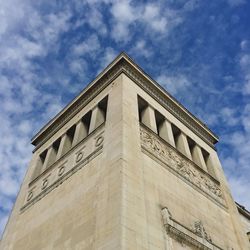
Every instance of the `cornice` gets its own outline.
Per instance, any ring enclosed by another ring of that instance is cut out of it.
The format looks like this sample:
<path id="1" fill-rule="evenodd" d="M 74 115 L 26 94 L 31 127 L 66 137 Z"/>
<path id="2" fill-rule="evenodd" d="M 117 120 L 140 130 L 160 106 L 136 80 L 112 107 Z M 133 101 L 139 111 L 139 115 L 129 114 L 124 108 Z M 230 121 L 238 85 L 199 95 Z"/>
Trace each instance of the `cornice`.
<path id="1" fill-rule="evenodd" d="M 130 57 L 125 53 L 121 53 L 106 69 L 97 76 L 95 80 L 90 83 L 78 96 L 50 121 L 32 138 L 32 144 L 36 146 L 35 150 L 37 149 L 73 117 L 85 106 L 122 73 L 124 73 L 140 87 L 164 107 L 172 114 L 196 134 L 214 148 L 214 144 L 218 141 L 218 137 L 176 100 L 164 89 L 144 72 L 138 65 L 134 63 Z"/>
<path id="2" fill-rule="evenodd" d="M 98 78 L 89 84 L 78 96 L 59 113 L 40 130 L 31 140 L 32 144 L 36 146 L 35 151 L 44 143 L 54 134 L 70 120 L 85 106 L 103 90 L 107 86 L 115 79 L 119 76 L 122 70 L 119 64 L 117 64 L 108 72 L 99 79 Z"/>
<path id="3" fill-rule="evenodd" d="M 243 215 L 246 219 L 250 220 L 250 212 L 243 206 L 236 202 L 235 202 L 239 213 Z"/>

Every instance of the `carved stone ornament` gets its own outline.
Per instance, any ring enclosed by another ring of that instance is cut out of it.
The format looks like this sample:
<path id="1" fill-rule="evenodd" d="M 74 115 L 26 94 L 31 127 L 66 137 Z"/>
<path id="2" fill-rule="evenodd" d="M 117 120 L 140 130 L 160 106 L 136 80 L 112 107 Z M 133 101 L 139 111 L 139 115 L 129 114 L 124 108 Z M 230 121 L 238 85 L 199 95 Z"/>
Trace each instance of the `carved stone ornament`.
<path id="1" fill-rule="evenodd" d="M 27 201 L 30 201 L 33 197 L 33 192 L 31 190 L 28 194 L 27 199 Z"/>
<path id="2" fill-rule="evenodd" d="M 82 152 L 84 151 L 81 151 L 77 153 L 76 156 L 76 163 L 80 162 L 83 158 L 84 153 Z"/>
<path id="3" fill-rule="evenodd" d="M 206 232 L 201 222 L 202 221 L 195 222 L 194 225 L 194 229 L 190 229 L 182 224 L 176 220 L 172 218 L 172 216 L 169 211 L 168 208 L 163 208 L 161 211 L 164 226 L 167 233 L 171 238 L 175 239 L 183 244 L 189 245 L 195 248 L 195 249 L 212 250 L 223 250 L 222 248 L 213 243 L 211 239 Z"/>
<path id="4" fill-rule="evenodd" d="M 212 242 L 211 238 L 207 233 L 205 230 L 205 229 L 201 221 L 198 221 L 194 223 L 194 233 L 205 239 L 209 242 Z"/>
<path id="5" fill-rule="evenodd" d="M 42 183 L 42 187 L 41 187 L 43 191 L 46 187 L 47 187 L 49 182 L 48 183 L 48 179 L 44 179 Z"/>
<path id="6" fill-rule="evenodd" d="M 81 169 L 97 156 L 102 153 L 103 149 L 103 139 L 104 139 L 101 135 L 104 133 L 103 126 L 102 126 L 94 132 L 91 136 L 86 137 L 84 141 L 80 142 L 80 143 L 70 150 L 60 159 L 53 164 L 48 168 L 30 185 L 25 203 L 20 210 L 23 212 L 31 206 L 37 202 L 45 196 L 50 192 L 60 185 L 74 174 Z M 101 144 L 97 147 L 95 147 L 97 139 L 102 137 Z"/>
<path id="7" fill-rule="evenodd" d="M 62 166 L 58 169 L 58 175 L 59 177 L 62 176 L 65 171 L 65 166 L 64 165 Z"/>
<path id="8" fill-rule="evenodd" d="M 156 135 L 147 129 L 141 126 L 140 128 L 141 144 L 142 148 L 148 153 L 149 153 L 158 159 L 166 166 L 176 175 L 180 177 L 186 181 L 186 182 L 191 184 L 196 187 L 200 191 L 208 195 L 214 200 L 218 201 L 221 205 L 225 206 L 225 204 L 219 184 L 207 174 L 197 168 L 194 163 L 189 160 L 184 158 L 180 153 L 167 144 L 167 142 L 164 142 Z"/>
<path id="9" fill-rule="evenodd" d="M 99 136 L 101 137 L 96 138 L 95 146 L 97 147 L 101 146 L 104 140 L 104 137 L 103 136 Z"/>

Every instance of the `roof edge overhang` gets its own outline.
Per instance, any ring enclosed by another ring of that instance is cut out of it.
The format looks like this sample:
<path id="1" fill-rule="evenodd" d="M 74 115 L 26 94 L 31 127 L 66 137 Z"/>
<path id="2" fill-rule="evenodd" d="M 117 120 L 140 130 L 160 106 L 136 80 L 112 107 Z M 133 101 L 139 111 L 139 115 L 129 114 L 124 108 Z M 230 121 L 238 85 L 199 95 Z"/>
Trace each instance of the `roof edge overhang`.
<path id="1" fill-rule="evenodd" d="M 214 144 L 218 142 L 219 138 L 209 128 L 190 112 L 172 96 L 137 65 L 126 53 L 122 52 L 111 63 L 76 97 L 52 119 L 31 139 L 31 143 L 36 146 L 35 150 L 41 146 L 47 139 L 55 133 L 67 122 L 98 94 L 118 76 L 122 73 L 124 73 L 167 109 L 171 113 L 211 146 L 214 147 Z"/>
<path id="2" fill-rule="evenodd" d="M 240 204 L 236 202 L 235 202 L 239 213 L 241 214 L 249 220 L 250 220 L 250 213 L 245 207 Z"/>

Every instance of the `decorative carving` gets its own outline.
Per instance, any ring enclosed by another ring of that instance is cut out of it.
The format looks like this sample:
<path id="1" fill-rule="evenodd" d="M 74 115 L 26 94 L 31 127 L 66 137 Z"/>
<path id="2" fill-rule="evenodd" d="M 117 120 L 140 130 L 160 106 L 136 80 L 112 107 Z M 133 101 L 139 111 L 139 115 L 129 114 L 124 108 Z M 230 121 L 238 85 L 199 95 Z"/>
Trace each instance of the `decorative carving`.
<path id="1" fill-rule="evenodd" d="M 195 164 L 181 156 L 179 153 L 166 143 L 162 142 L 157 136 L 150 131 L 145 128 L 141 126 L 140 128 L 141 140 L 142 148 L 148 152 L 152 154 L 176 173 L 190 183 L 196 186 L 200 190 L 204 192 L 220 203 L 224 205 L 224 201 L 221 190 L 218 183 L 209 176 L 209 175 L 195 167 Z"/>
<path id="2" fill-rule="evenodd" d="M 80 162 L 82 160 L 84 153 L 81 151 L 77 153 L 76 156 L 76 163 Z"/>
<path id="3" fill-rule="evenodd" d="M 42 190 L 43 190 L 47 187 L 49 182 L 48 183 L 48 179 L 44 179 L 42 183 Z"/>
<path id="4" fill-rule="evenodd" d="M 31 190 L 28 194 L 27 199 L 27 201 L 30 201 L 31 200 L 33 196 L 33 192 Z"/>
<path id="5" fill-rule="evenodd" d="M 104 137 L 102 136 L 100 136 L 96 138 L 95 146 L 97 147 L 101 146 L 104 140 Z"/>
<path id="6" fill-rule="evenodd" d="M 62 176 L 65 171 L 65 166 L 64 165 L 60 167 L 59 167 L 58 171 L 58 175 L 59 177 Z"/>
<path id="7" fill-rule="evenodd" d="M 223 249 L 213 243 L 211 239 L 207 234 L 201 222 L 200 221 L 196 222 L 195 223 L 195 227 L 194 229 L 190 229 L 179 222 L 177 220 L 173 219 L 168 209 L 164 208 L 161 210 L 163 221 L 164 226 L 168 235 L 175 239 L 183 244 L 185 243 L 185 244 L 193 246 L 197 248 L 197 249 L 212 250 L 221 250 Z"/>
<path id="8" fill-rule="evenodd" d="M 212 243 L 211 237 L 209 236 L 205 230 L 205 229 L 201 221 L 198 221 L 194 223 L 194 233 L 203 238 L 207 240 L 207 241 Z"/>
<path id="9" fill-rule="evenodd" d="M 50 192 L 66 180 L 83 167 L 88 163 L 95 157 L 101 153 L 103 148 L 103 138 L 102 134 L 104 133 L 103 126 L 101 126 L 90 136 L 86 137 L 84 141 L 81 142 L 69 151 L 60 159 L 53 164 L 48 168 L 29 185 L 28 195 L 24 205 L 21 209 L 21 212 L 25 211 L 28 208 L 41 199 Z M 101 142 L 101 145 L 95 148 L 95 144 L 99 137 Z"/>

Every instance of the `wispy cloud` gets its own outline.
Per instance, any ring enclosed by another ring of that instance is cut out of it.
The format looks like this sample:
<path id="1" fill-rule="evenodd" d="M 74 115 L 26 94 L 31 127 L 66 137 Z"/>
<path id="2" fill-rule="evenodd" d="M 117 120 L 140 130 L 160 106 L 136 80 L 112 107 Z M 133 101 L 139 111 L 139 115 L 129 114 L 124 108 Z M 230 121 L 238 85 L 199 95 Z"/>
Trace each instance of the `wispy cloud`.
<path id="1" fill-rule="evenodd" d="M 160 75 L 157 79 L 157 81 L 169 91 L 172 95 L 176 95 L 179 91 L 183 93 L 186 91 L 187 87 L 188 87 L 192 84 L 191 83 L 187 78 L 186 76 L 178 74 L 179 75 L 174 76 L 164 75 Z"/>
<path id="2" fill-rule="evenodd" d="M 134 2 L 126 0 L 115 2 L 112 6 L 111 11 L 113 18 L 112 23 L 113 25 L 112 36 L 115 41 L 120 42 L 127 43 L 132 39 L 134 35 L 131 31 L 135 31 L 137 30 L 132 28 L 135 26 L 141 27 L 148 35 L 160 35 L 166 36 L 170 30 L 174 27 L 178 25 L 182 22 L 181 12 L 175 11 L 174 9 L 168 8 L 164 5 L 159 3 L 151 3 L 137 4 Z"/>
<path id="3" fill-rule="evenodd" d="M 72 51 L 73 55 L 80 57 L 82 56 L 83 57 L 87 54 L 92 54 L 92 56 L 93 58 L 95 54 L 100 48 L 100 43 L 97 35 L 90 35 L 86 40 L 80 42 L 80 43 L 72 45 Z"/>

